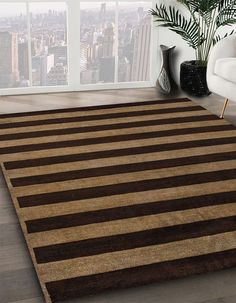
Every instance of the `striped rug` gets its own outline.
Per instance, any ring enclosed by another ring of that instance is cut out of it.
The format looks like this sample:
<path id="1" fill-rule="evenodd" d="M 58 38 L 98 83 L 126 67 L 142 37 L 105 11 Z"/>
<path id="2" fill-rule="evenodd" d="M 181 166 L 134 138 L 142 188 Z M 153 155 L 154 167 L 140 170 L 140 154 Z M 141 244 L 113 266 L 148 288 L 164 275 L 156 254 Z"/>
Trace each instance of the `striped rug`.
<path id="1" fill-rule="evenodd" d="M 187 99 L 173 99 L 162 101 L 152 101 L 124 104 L 5 115 L 0 116 L 0 156 L 1 166 L 47 303 L 56 302 L 112 289 L 134 286 L 236 266 L 236 128 Z"/>

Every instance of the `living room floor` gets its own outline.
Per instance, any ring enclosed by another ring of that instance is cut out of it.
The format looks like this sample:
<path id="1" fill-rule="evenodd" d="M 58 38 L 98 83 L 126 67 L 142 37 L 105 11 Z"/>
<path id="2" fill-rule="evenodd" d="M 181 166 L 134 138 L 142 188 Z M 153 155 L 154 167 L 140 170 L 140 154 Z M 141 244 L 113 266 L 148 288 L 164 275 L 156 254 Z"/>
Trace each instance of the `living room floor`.
<path id="1" fill-rule="evenodd" d="M 135 288 L 120 291 L 110 292 L 95 296 L 83 298 L 72 302 L 76 303 L 139 303 L 143 302 L 148 303 L 236 303 L 236 290 L 235 286 L 236 276 L 236 268 L 217 272 L 201 275 Z M 9 194 L 2 175 L 0 175 L 0 303 L 43 303 L 44 301 L 21 231 Z M 84 106 L 152 100 L 168 98 L 159 95 L 155 88 L 145 88 L 141 89 L 132 89 L 62 93 L 13 96 L 4 96 L 0 97 L 0 114 L 7 113 L 33 111 Z M 224 101 L 220 96 L 213 95 L 203 98 L 190 98 L 213 113 L 219 115 L 221 111 Z M 229 104 L 225 114 L 225 119 L 236 125 L 236 104 L 230 103 Z M 185 96 L 182 92 L 172 98 Z"/>

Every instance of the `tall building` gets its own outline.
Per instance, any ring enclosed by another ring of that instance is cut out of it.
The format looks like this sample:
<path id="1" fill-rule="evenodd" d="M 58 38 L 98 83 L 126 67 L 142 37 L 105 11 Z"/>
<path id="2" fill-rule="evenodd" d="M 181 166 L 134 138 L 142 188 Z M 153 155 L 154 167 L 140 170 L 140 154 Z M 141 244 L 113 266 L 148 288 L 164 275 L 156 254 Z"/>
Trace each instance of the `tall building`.
<path id="1" fill-rule="evenodd" d="M 13 87 L 18 85 L 17 83 L 19 80 L 18 59 L 18 37 L 17 33 L 12 33 L 8 32 L 4 31 L 6 32 L 0 32 L 0 46 L 1 44 L 0 51 L 0 88 L 6 88 Z"/>
<path id="2" fill-rule="evenodd" d="M 66 36 L 66 31 L 63 29 L 57 29 L 59 30 L 55 30 L 54 33 L 55 41 L 57 44 L 63 42 L 65 42 L 67 37 Z"/>
<path id="3" fill-rule="evenodd" d="M 114 29 L 112 24 L 109 24 L 104 30 L 104 34 L 102 44 L 103 53 L 103 57 L 110 57 L 114 56 Z"/>
<path id="4" fill-rule="evenodd" d="M 47 75 L 47 84 L 48 86 L 52 86 L 67 85 L 68 84 L 68 80 L 67 69 L 63 64 L 57 64 L 56 66 L 52 67 L 48 74 Z"/>
<path id="5" fill-rule="evenodd" d="M 134 31 L 134 50 L 131 71 L 131 81 L 148 81 L 149 79 L 150 63 L 150 50 L 151 28 L 151 18 L 150 16 L 146 16 L 140 23 L 136 28 Z"/>
<path id="6" fill-rule="evenodd" d="M 144 8 L 142 7 L 138 7 L 138 19 L 139 23 L 144 17 L 145 12 L 144 14 Z"/>
<path id="7" fill-rule="evenodd" d="M 32 69 L 33 85 L 36 86 L 46 86 L 49 84 L 47 83 L 48 77 L 47 79 L 48 74 L 50 71 L 54 66 L 54 57 L 51 53 L 51 55 L 44 54 L 42 55 L 36 56 L 32 58 Z"/>
<path id="8" fill-rule="evenodd" d="M 101 29 L 102 31 L 105 27 L 106 19 L 106 3 L 102 3 L 101 6 L 99 16 Z"/>
<path id="9" fill-rule="evenodd" d="M 80 71 L 82 72 L 86 70 L 87 68 L 88 60 L 89 46 L 87 42 L 80 42 Z"/>
<path id="10" fill-rule="evenodd" d="M 93 44 L 92 51 L 92 61 L 96 62 L 98 59 L 104 56 L 103 49 L 103 37 L 104 36 L 101 35 L 97 36 L 97 38 L 96 43 Z"/>
<path id="11" fill-rule="evenodd" d="M 28 42 L 23 42 L 18 45 L 18 56 L 19 62 L 18 60 L 19 72 L 21 80 L 24 80 L 29 79 L 29 57 L 28 46 Z"/>
<path id="12" fill-rule="evenodd" d="M 115 57 L 104 57 L 99 59 L 99 81 L 102 82 L 110 83 L 114 82 L 115 70 Z"/>
<path id="13" fill-rule="evenodd" d="M 59 46 L 52 46 L 48 48 L 48 53 L 54 55 L 54 59 L 55 65 L 58 64 L 62 63 L 63 65 L 67 65 L 67 45 L 63 45 Z"/>
<path id="14" fill-rule="evenodd" d="M 122 56 L 120 57 L 119 57 L 118 74 L 118 81 L 121 82 L 129 82 L 130 80 L 130 71 L 131 65 L 129 61 L 126 56 Z"/>

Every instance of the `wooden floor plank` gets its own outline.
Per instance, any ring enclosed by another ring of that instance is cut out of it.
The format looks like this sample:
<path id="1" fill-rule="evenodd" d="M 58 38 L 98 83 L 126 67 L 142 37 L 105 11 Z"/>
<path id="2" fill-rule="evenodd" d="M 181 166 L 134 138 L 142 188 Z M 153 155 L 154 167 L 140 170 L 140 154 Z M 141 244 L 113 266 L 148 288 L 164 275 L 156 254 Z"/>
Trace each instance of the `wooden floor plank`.
<path id="1" fill-rule="evenodd" d="M 41 290 L 39 287 L 35 272 L 31 268 L 23 269 L 18 270 L 1 272 L 0 275 L 0 303 L 7 303 L 21 300 L 30 299 L 37 297 L 41 297 Z"/>

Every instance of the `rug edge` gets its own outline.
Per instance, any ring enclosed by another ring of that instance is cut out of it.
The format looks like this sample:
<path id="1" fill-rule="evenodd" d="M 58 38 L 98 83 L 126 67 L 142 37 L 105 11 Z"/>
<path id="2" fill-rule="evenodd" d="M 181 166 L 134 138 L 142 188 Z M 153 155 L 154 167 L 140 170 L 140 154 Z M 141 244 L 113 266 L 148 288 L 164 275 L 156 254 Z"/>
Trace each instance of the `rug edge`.
<path id="1" fill-rule="evenodd" d="M 12 203 L 14 207 L 14 210 L 21 228 L 21 231 L 24 237 L 25 242 L 25 246 L 26 246 L 31 258 L 32 264 L 38 280 L 43 297 L 44 296 L 46 303 L 53 303 L 49 294 L 47 290 L 46 285 L 45 283 L 41 282 L 40 277 L 38 270 L 38 265 L 34 254 L 33 249 L 30 248 L 30 244 L 27 238 L 27 231 L 26 226 L 19 213 L 20 208 L 17 201 L 13 195 L 11 189 L 11 183 L 7 175 L 7 172 L 4 166 L 4 162 L 1 162 L 0 165 L 3 176 L 6 183 L 6 186 L 11 198 Z"/>

